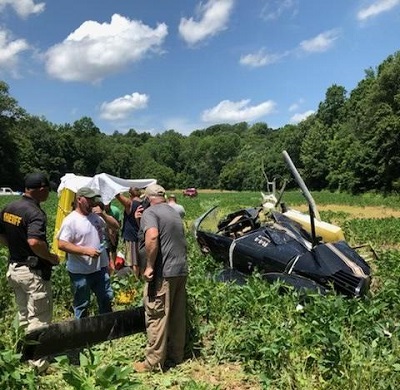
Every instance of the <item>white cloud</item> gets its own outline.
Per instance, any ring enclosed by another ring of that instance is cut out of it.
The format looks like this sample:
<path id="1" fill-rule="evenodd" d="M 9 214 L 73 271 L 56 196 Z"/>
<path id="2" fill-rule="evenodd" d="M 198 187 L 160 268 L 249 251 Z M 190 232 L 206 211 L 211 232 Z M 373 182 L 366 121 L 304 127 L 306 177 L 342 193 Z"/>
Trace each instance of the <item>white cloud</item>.
<path id="1" fill-rule="evenodd" d="M 103 119 L 112 121 L 126 119 L 134 111 L 146 108 L 149 98 L 146 94 L 140 94 L 135 92 L 130 95 L 126 95 L 118 98 L 110 102 L 104 102 L 101 104 L 100 113 L 101 118 Z"/>
<path id="2" fill-rule="evenodd" d="M 188 44 L 193 45 L 226 29 L 229 19 L 230 14 L 233 8 L 234 0 L 209 0 L 204 5 L 200 4 L 198 10 L 199 21 L 195 21 L 192 17 L 188 19 L 182 17 L 179 26 L 179 32 L 182 37 Z"/>
<path id="3" fill-rule="evenodd" d="M 163 22 L 153 29 L 139 21 L 131 20 L 115 13 L 109 23 L 99 23 L 95 21 L 86 21 L 62 42 L 50 48 L 45 54 L 47 71 L 52 77 L 67 81 L 84 81 L 97 83 L 110 74 L 117 73 L 129 64 L 140 61 L 150 52 L 161 53 L 160 47 L 168 34 L 167 27 Z"/>
<path id="4" fill-rule="evenodd" d="M 365 20 L 369 18 L 374 17 L 378 15 L 383 12 L 389 11 L 396 6 L 400 4 L 400 0 L 375 0 L 372 4 L 366 7 L 361 9 L 357 14 L 357 19 L 360 20 Z"/>
<path id="5" fill-rule="evenodd" d="M 339 36 L 339 31 L 335 29 L 334 30 L 330 30 L 322 33 L 311 39 L 300 42 L 300 46 L 303 51 L 308 52 L 322 52 L 326 51 L 332 47 L 335 41 Z"/>
<path id="6" fill-rule="evenodd" d="M 297 111 L 304 102 L 304 99 L 302 98 L 300 98 L 297 102 L 293 103 L 289 108 L 289 112 L 292 112 Z"/>
<path id="7" fill-rule="evenodd" d="M 270 100 L 264 102 L 255 106 L 249 106 L 250 99 L 245 99 L 237 102 L 234 102 L 227 100 L 222 101 L 213 108 L 205 110 L 202 114 L 202 120 L 205 122 L 225 122 L 230 123 L 247 122 L 252 121 L 274 112 L 276 105 L 276 103 Z"/>
<path id="8" fill-rule="evenodd" d="M 240 60 L 240 64 L 245 66 L 252 67 L 260 67 L 272 64 L 277 62 L 286 54 L 270 54 L 266 53 L 264 49 L 260 49 L 258 52 L 245 55 L 241 56 Z"/>
<path id="9" fill-rule="evenodd" d="M 19 59 L 18 56 L 25 50 L 29 49 L 29 45 L 25 40 L 21 39 L 12 40 L 9 34 L 6 30 L 0 30 L 0 71 L 5 70 L 9 72 L 14 76 L 18 76 L 17 67 Z"/>
<path id="10" fill-rule="evenodd" d="M 0 0 L 0 12 L 8 5 L 12 7 L 19 16 L 23 18 L 26 18 L 32 14 L 38 14 L 44 11 L 45 7 L 45 3 L 39 3 L 35 4 L 34 0 Z"/>
<path id="11" fill-rule="evenodd" d="M 241 65 L 253 68 L 265 66 L 278 62 L 285 57 L 295 54 L 297 50 L 290 50 L 280 53 L 274 53 L 270 54 L 266 52 L 265 48 L 262 48 L 256 52 L 241 56 L 239 62 Z M 339 36 L 339 30 L 334 29 L 322 33 L 311 39 L 300 42 L 299 46 L 301 51 L 310 53 L 315 52 L 322 52 L 326 51 L 332 47 L 335 41 Z"/>
<path id="12" fill-rule="evenodd" d="M 277 19 L 284 13 L 291 10 L 294 14 L 298 12 L 297 11 L 298 0 L 267 0 L 261 12 L 261 18 L 267 20 L 273 20 Z"/>
<path id="13" fill-rule="evenodd" d="M 259 51 L 241 56 L 239 62 L 241 65 L 251 67 L 253 68 L 265 66 L 278 62 L 285 57 L 293 55 L 299 50 L 290 50 L 280 53 L 267 54 L 265 48 L 261 48 Z M 326 51 L 332 47 L 334 43 L 339 37 L 340 31 L 337 29 L 333 29 L 322 33 L 311 39 L 301 41 L 299 45 L 301 51 L 310 53 L 315 52 L 322 52 Z"/>
<path id="14" fill-rule="evenodd" d="M 309 116 L 315 113 L 315 111 L 311 110 L 309 110 L 303 113 L 297 113 L 290 118 L 290 122 L 295 124 L 300 122 L 304 120 Z"/>

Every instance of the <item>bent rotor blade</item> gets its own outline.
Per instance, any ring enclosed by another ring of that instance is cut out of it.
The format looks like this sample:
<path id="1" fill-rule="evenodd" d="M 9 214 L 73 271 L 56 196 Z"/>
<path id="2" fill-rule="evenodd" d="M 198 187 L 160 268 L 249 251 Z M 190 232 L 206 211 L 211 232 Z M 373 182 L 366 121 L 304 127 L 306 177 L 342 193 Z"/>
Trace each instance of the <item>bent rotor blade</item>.
<path id="1" fill-rule="evenodd" d="M 25 338 L 20 342 L 19 349 L 22 354 L 21 360 L 37 359 L 42 357 L 61 354 L 68 350 L 88 346 L 105 341 L 123 337 L 136 333 L 145 332 L 144 307 L 138 307 L 130 309 L 103 314 L 95 316 L 49 324 L 36 329 L 26 334 Z"/>

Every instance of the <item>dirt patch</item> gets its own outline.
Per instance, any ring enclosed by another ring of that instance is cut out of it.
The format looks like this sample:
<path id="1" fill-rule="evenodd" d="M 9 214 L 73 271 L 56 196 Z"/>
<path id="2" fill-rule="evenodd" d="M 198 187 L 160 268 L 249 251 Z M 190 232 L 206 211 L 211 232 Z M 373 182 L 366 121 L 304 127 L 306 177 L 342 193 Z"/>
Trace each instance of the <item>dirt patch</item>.
<path id="1" fill-rule="evenodd" d="M 342 212 L 348 214 L 354 218 L 387 218 L 391 217 L 400 218 L 400 210 L 397 210 L 381 206 L 372 207 L 372 206 L 359 207 L 346 205 L 324 205 L 316 207 L 320 213 L 321 211 Z M 294 208 L 302 212 L 308 212 L 308 206 L 298 206 L 294 207 Z"/>
<path id="2" fill-rule="evenodd" d="M 219 389 L 224 390 L 255 390 L 262 389 L 257 379 L 245 374 L 239 363 L 227 363 L 214 366 L 192 363 L 190 373 L 192 378 L 197 381 L 207 382 L 209 384 L 213 386 L 218 386 Z"/>
<path id="3" fill-rule="evenodd" d="M 258 376 L 245 373 L 240 363 L 227 363 L 213 364 L 212 362 L 194 359 L 186 361 L 176 367 L 163 373 L 152 373 L 144 377 L 144 382 L 145 388 L 177 390 L 186 388 L 185 384 L 191 383 L 195 382 L 198 386 L 188 386 L 188 388 L 230 390 L 261 390 L 262 388 Z"/>

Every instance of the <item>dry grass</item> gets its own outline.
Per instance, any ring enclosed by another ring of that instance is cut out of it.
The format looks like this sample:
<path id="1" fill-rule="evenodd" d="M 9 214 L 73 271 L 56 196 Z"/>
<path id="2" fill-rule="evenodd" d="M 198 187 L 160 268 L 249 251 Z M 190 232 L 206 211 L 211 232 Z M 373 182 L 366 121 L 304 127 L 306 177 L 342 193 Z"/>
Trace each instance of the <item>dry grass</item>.
<path id="1" fill-rule="evenodd" d="M 350 215 L 353 218 L 388 218 L 393 217 L 400 218 L 400 210 L 397 210 L 381 206 L 377 206 L 373 207 L 372 206 L 360 207 L 345 205 L 324 205 L 320 206 L 317 206 L 319 212 L 323 211 L 342 212 Z M 295 206 L 296 209 L 302 212 L 308 212 L 308 207 L 304 205 L 305 206 Z"/>
<path id="2" fill-rule="evenodd" d="M 161 390 L 165 389 L 174 390 L 181 390 L 188 382 L 193 381 L 197 383 L 199 387 L 204 386 L 211 389 L 226 390 L 261 390 L 262 387 L 257 377 L 245 373 L 239 363 L 225 363 L 215 364 L 201 360 L 193 359 L 195 360 L 189 360 L 180 365 L 175 368 L 163 373 L 136 374 L 143 382 L 145 388 Z"/>

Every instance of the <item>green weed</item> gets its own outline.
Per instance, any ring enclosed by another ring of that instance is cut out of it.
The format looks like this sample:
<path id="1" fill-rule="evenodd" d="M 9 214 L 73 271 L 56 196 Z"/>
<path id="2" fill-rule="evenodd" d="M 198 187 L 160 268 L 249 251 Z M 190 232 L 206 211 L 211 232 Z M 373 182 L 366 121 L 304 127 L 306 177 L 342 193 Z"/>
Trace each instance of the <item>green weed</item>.
<path id="1" fill-rule="evenodd" d="M 356 219 L 343 211 L 321 212 L 323 219 L 335 223 L 339 221 L 350 244 L 370 243 L 378 254 L 378 258 L 369 260 L 373 271 L 372 291 L 363 299 L 348 299 L 330 292 L 327 296 L 311 295 L 304 297 L 292 290 L 282 296 L 279 284 L 268 285 L 255 273 L 244 286 L 215 282 L 215 274 L 223 268 L 209 256 L 202 256 L 190 229 L 194 220 L 214 205 L 219 205 L 221 215 L 243 207 L 258 206 L 261 202 L 260 192 L 201 193 L 195 199 L 183 198 L 178 200 L 186 209 L 185 223 L 187 234 L 190 273 L 188 281 L 188 319 L 190 324 L 187 339 L 187 362 L 168 372 L 139 377 L 128 368 L 132 362 L 143 358 L 146 335 L 139 334 L 97 345 L 82 355 L 79 365 L 74 365 L 65 357 L 58 358 L 59 376 L 34 378 L 39 389 L 64 389 L 69 388 L 92 389 L 100 388 L 121 389 L 125 388 L 189 390 L 243 388 L 279 390 L 294 389 L 304 390 L 375 389 L 397 389 L 400 382 L 400 221 L 395 218 L 374 219 L 370 218 Z M 3 315 L 0 330 L 3 334 L 0 352 L 0 379 L 0 387 L 29 389 L 34 374 L 19 362 L 19 355 L 14 352 L 18 336 L 11 324 L 15 315 L 15 305 L 12 293 L 4 276 L 0 281 L 0 305 Z M 317 205 L 342 204 L 358 206 L 384 206 L 399 209 L 398 197 L 384 197 L 378 194 L 356 196 L 325 192 L 313 193 Z M 73 316 L 67 309 L 71 302 L 69 279 L 63 264 L 54 271 L 55 321 Z M 223 379 L 217 384 L 208 382 L 207 372 L 218 365 L 228 367 L 233 363 L 245 369 L 244 376 L 232 386 Z M 135 290 L 137 294 L 132 298 L 131 305 L 141 305 L 141 283 L 134 280 L 112 278 L 115 293 Z M 51 243 L 57 197 L 53 193 L 44 206 L 49 218 L 48 238 Z M 283 201 L 293 207 L 306 204 L 300 191 L 290 191 L 284 194 Z M 204 373 L 194 381 L 192 374 L 200 365 L 204 366 Z M 246 384 L 246 378 L 259 377 L 259 386 Z M 1 261 L 0 270 L 5 276 L 7 261 Z M 7 249 L 1 248 L 0 255 L 7 258 Z M 0 209 L 5 201 L 0 198 Z"/>
<path id="2" fill-rule="evenodd" d="M 120 367 L 116 364 L 104 364 L 100 353 L 88 350 L 84 353 L 80 353 L 79 358 L 79 367 L 71 365 L 67 356 L 63 356 L 56 358 L 57 364 L 61 371 L 64 381 L 75 389 L 88 390 L 102 389 L 119 390 L 138 388 L 140 381 L 131 379 L 129 376 L 132 370 L 129 366 Z"/>

